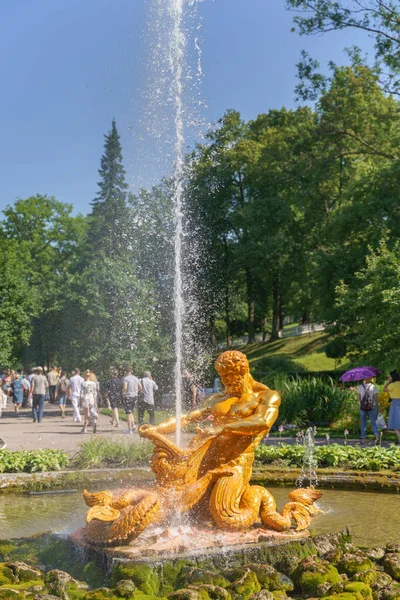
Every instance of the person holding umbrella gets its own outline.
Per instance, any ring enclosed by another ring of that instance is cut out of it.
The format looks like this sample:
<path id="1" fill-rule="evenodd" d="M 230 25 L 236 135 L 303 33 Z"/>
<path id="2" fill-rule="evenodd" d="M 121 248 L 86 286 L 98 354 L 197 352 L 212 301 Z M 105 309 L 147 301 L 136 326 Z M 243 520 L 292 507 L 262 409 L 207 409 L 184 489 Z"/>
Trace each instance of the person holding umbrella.
<path id="1" fill-rule="evenodd" d="M 361 443 L 364 444 L 366 440 L 367 424 L 367 418 L 369 418 L 376 443 L 379 442 L 378 428 L 376 423 L 379 411 L 378 395 L 378 391 L 376 387 L 372 382 L 372 378 L 381 373 L 379 370 L 372 367 L 359 367 L 349 370 L 341 376 L 340 380 L 345 382 L 362 380 L 362 383 L 357 386 L 357 397 L 359 402 L 360 408 Z"/>
<path id="2" fill-rule="evenodd" d="M 385 384 L 383 391 L 388 393 L 391 399 L 391 403 L 389 411 L 388 428 L 395 431 L 397 438 L 396 444 L 400 446 L 400 376 L 397 371 L 392 371 Z"/>

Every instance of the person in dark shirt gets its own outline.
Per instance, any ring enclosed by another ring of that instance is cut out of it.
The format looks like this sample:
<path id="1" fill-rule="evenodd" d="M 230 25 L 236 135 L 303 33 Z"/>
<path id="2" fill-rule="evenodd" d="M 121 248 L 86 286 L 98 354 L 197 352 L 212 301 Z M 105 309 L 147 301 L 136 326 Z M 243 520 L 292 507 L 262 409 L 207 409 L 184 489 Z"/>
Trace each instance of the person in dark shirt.
<path id="1" fill-rule="evenodd" d="M 119 376 L 117 369 L 112 369 L 111 378 L 105 383 L 103 387 L 111 409 L 112 411 L 111 425 L 119 428 L 119 407 L 121 406 L 122 398 L 122 389 L 123 385 L 122 380 Z"/>

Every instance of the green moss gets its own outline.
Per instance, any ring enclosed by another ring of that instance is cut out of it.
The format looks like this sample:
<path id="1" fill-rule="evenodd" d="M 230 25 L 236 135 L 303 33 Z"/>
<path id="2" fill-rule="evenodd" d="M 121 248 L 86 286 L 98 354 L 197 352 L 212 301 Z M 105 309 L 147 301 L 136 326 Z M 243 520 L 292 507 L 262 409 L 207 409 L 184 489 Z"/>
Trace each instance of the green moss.
<path id="1" fill-rule="evenodd" d="M 16 545 L 3 540 L 1 541 L 0 542 L 0 561 L 4 561 L 9 560 L 11 554 L 17 547 Z"/>
<path id="2" fill-rule="evenodd" d="M 19 600 L 22 598 L 26 598 L 26 596 L 24 593 L 21 597 L 21 594 L 17 591 L 11 588 L 7 588 L 3 587 L 4 588 L 0 588 L 0 596 L 1 600 Z"/>
<path id="3" fill-rule="evenodd" d="M 366 584 L 362 582 L 350 582 L 345 585 L 345 591 L 356 595 L 358 594 L 364 599 L 368 600 L 372 600 L 373 596 L 372 595 L 372 589 Z"/>
<path id="4" fill-rule="evenodd" d="M 287 597 L 286 592 L 281 590 L 274 590 L 272 593 L 273 596 L 275 600 L 285 600 Z"/>
<path id="5" fill-rule="evenodd" d="M 83 595 L 84 600 L 120 600 L 114 593 L 111 589 L 107 588 L 98 588 L 85 593 L 84 597 Z"/>
<path id="6" fill-rule="evenodd" d="M 4 564 L 0 564 L 0 586 L 7 585 L 16 581 L 16 579 L 13 573 L 13 571 Z"/>
<path id="7" fill-rule="evenodd" d="M 261 591 L 261 586 L 257 578 L 256 574 L 248 569 L 245 569 L 241 577 L 235 581 L 232 582 L 227 589 L 235 600 L 247 600 L 255 593 Z"/>
<path id="8" fill-rule="evenodd" d="M 172 593 L 167 596 L 169 600 L 210 600 L 207 591 L 203 589 L 191 588 L 183 588 Z"/>
<path id="9" fill-rule="evenodd" d="M 347 592 L 343 592 L 345 593 L 340 593 L 336 595 L 332 595 L 326 596 L 323 597 L 323 600 L 362 600 L 363 597 L 359 594 L 355 594 Z"/>
<path id="10" fill-rule="evenodd" d="M 351 577 L 358 573 L 369 570 L 373 569 L 374 566 L 372 561 L 367 557 L 361 554 L 344 554 L 341 559 L 337 566 L 340 573 L 346 573 L 350 577 Z"/>
<path id="11" fill-rule="evenodd" d="M 359 581 L 364 583 L 370 586 L 374 584 L 377 580 L 377 576 L 378 572 L 376 570 L 370 569 L 371 570 L 363 571 L 357 574 L 351 578 L 355 581 Z"/>
<path id="12" fill-rule="evenodd" d="M 137 588 L 146 595 L 157 596 L 160 588 L 160 581 L 158 576 L 152 568 L 146 565 L 125 565 L 121 563 L 114 566 L 112 573 L 111 580 L 112 586 L 115 586 L 118 581 L 123 580 L 128 580 L 133 581 Z"/>
<path id="13" fill-rule="evenodd" d="M 383 560 L 383 564 L 385 572 L 398 581 L 400 581 L 400 553 L 393 552 L 386 554 Z"/>
<path id="14" fill-rule="evenodd" d="M 200 584 L 195 586 L 190 586 L 190 588 L 198 589 L 206 591 L 208 595 L 211 600 L 231 600 L 231 594 L 227 590 L 222 587 L 216 585 L 208 584 Z"/>
<path id="15" fill-rule="evenodd" d="M 187 587 L 187 585 L 207 584 L 225 588 L 230 584 L 230 580 L 219 574 L 213 571 L 195 567 L 183 567 L 176 582 L 176 587 Z M 240 575 L 239 574 L 233 579 L 237 579 Z"/>

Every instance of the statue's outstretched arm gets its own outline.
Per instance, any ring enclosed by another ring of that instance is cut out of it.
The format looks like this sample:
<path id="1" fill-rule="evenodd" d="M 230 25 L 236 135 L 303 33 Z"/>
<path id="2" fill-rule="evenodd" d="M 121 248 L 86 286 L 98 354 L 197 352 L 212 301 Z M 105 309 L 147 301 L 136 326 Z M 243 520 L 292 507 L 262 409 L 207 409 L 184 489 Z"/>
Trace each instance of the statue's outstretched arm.
<path id="1" fill-rule="evenodd" d="M 281 400 L 279 393 L 272 390 L 267 390 L 262 393 L 260 404 L 255 414 L 250 417 L 229 423 L 223 426 L 223 430 L 232 432 L 241 435 L 252 435 L 264 432 L 268 434 L 278 415 L 278 410 Z"/>
<path id="2" fill-rule="evenodd" d="M 190 424 L 198 422 L 206 418 L 210 413 L 210 407 L 206 407 L 202 409 L 197 409 L 186 415 L 183 415 L 181 419 L 181 428 L 183 429 Z M 161 423 L 157 426 L 144 426 L 142 433 L 146 431 L 151 431 L 156 432 L 160 434 L 165 434 L 172 433 L 176 431 L 176 419 L 175 417 Z M 142 428 L 141 427 L 139 431 L 140 433 Z"/>

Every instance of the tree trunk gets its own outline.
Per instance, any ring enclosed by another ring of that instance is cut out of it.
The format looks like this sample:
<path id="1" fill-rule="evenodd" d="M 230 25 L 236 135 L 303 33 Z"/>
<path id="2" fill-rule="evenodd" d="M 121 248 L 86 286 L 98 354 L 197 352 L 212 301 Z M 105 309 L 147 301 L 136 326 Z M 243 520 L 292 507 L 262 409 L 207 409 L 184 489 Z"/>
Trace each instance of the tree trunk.
<path id="1" fill-rule="evenodd" d="M 284 307 L 283 303 L 282 294 L 280 294 L 279 299 L 279 329 L 283 329 L 284 325 Z"/>
<path id="2" fill-rule="evenodd" d="M 280 293 L 280 289 L 279 280 L 275 279 L 273 283 L 273 306 L 272 325 L 271 340 L 275 340 L 279 338 L 280 322 L 281 306 Z"/>
<path id="3" fill-rule="evenodd" d="M 252 274 L 249 268 L 246 266 L 246 274 L 247 294 L 248 316 L 248 344 L 255 343 L 255 314 L 254 291 L 254 282 Z"/>

